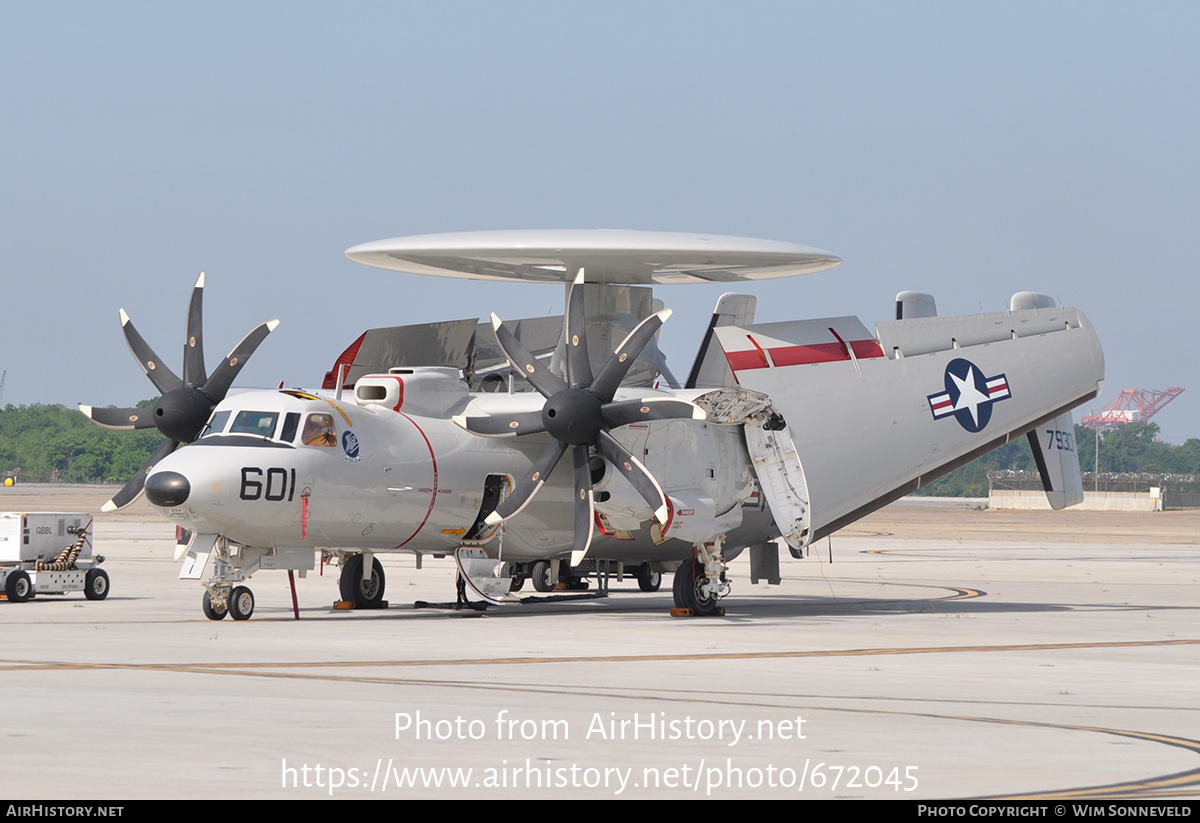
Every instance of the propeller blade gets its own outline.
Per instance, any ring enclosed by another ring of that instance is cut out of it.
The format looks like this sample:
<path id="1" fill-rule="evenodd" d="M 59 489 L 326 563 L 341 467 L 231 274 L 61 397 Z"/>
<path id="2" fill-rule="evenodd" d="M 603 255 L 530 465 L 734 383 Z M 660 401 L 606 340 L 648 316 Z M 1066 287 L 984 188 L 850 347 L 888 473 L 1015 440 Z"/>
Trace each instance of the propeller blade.
<path id="1" fill-rule="evenodd" d="M 484 520 L 487 525 L 494 525 L 517 514 L 530 502 L 540 489 L 568 447 L 567 443 L 555 439 L 547 447 L 531 469 L 518 483 L 511 494 Z"/>
<path id="2" fill-rule="evenodd" d="M 118 493 L 101 507 L 101 511 L 107 513 L 124 507 L 135 501 L 143 493 L 146 476 L 150 469 L 172 452 L 178 445 L 177 441 L 165 439 L 148 459 Z"/>
<path id="3" fill-rule="evenodd" d="M 659 484 L 640 461 L 639 461 L 607 431 L 601 430 L 597 435 L 596 445 L 601 454 L 622 474 L 647 502 L 654 513 L 654 517 L 661 523 L 667 523 L 668 505 L 664 494 Z"/>
<path id="4" fill-rule="evenodd" d="M 548 398 L 568 388 L 565 382 L 534 357 L 493 312 L 491 318 L 498 342 L 511 364 L 539 393 Z"/>
<path id="5" fill-rule="evenodd" d="M 586 556 L 593 538 L 595 522 L 594 495 L 591 476 L 590 459 L 590 447 L 586 445 L 576 445 L 573 452 L 575 482 L 574 519 L 574 532 L 575 540 L 571 558 L 571 566 L 577 566 Z"/>
<path id="6" fill-rule="evenodd" d="M 610 403 L 602 405 L 601 413 L 608 428 L 615 428 L 637 422 L 650 420 L 681 419 L 705 420 L 707 416 L 703 409 L 693 403 L 673 398 L 646 398 Z"/>
<path id="7" fill-rule="evenodd" d="M 589 388 L 605 403 L 610 402 L 625 376 L 642 350 L 672 313 L 670 309 L 665 309 L 647 317 L 633 329 L 606 363 Z"/>
<path id="8" fill-rule="evenodd" d="M 191 296 L 186 322 L 183 367 L 183 383 L 190 387 L 198 387 L 203 385 L 207 379 L 204 361 L 202 323 L 202 309 L 204 282 L 205 276 L 203 272 L 198 277 Z"/>
<path id="9" fill-rule="evenodd" d="M 568 306 L 564 333 L 566 346 L 566 370 L 568 382 L 572 388 L 589 386 L 593 379 L 586 337 L 584 269 L 580 268 L 568 294 Z"/>
<path id="10" fill-rule="evenodd" d="M 238 343 L 201 387 L 201 391 L 215 403 L 222 401 L 237 375 L 250 357 L 261 343 L 279 324 L 278 319 L 273 319 L 259 325 L 249 333 Z"/>
<path id="11" fill-rule="evenodd" d="M 128 345 L 139 365 L 159 391 L 163 394 L 182 387 L 182 381 L 167 367 L 137 331 L 124 309 L 120 309 L 119 314 L 123 332 Z"/>
<path id="12" fill-rule="evenodd" d="M 155 424 L 152 407 L 142 408 L 99 408 L 80 403 L 79 408 L 82 413 L 94 422 L 102 426 L 113 429 L 126 430 L 153 428 Z"/>
<path id="13" fill-rule="evenodd" d="M 545 431 L 541 411 L 501 415 L 475 416 L 457 415 L 452 417 L 453 422 L 471 433 L 492 437 L 511 437 L 521 434 L 527 434 Z"/>

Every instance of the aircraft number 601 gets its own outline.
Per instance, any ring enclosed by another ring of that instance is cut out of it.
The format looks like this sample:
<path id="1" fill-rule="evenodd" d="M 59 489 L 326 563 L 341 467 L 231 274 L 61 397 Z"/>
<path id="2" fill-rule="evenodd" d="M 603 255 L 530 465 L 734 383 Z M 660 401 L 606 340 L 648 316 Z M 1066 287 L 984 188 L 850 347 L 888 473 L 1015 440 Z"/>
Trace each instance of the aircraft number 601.
<path id="1" fill-rule="evenodd" d="M 239 496 L 244 500 L 292 501 L 296 485 L 296 470 L 274 467 L 265 470 L 265 481 L 263 469 L 256 467 L 242 467 L 241 472 L 241 485 Z"/>

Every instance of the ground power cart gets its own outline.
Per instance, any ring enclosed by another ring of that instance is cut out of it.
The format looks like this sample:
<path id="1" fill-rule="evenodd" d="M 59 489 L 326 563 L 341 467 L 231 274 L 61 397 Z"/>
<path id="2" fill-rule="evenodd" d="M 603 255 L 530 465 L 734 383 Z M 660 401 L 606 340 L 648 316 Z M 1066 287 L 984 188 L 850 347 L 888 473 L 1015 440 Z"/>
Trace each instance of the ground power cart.
<path id="1" fill-rule="evenodd" d="M 99 566 L 104 560 L 103 556 L 93 554 L 90 531 L 92 522 L 90 515 L 78 513 L 0 513 L 0 594 L 4 594 L 10 602 L 24 602 L 37 595 L 58 595 L 81 590 L 89 600 L 104 600 L 109 592 L 109 576 Z"/>

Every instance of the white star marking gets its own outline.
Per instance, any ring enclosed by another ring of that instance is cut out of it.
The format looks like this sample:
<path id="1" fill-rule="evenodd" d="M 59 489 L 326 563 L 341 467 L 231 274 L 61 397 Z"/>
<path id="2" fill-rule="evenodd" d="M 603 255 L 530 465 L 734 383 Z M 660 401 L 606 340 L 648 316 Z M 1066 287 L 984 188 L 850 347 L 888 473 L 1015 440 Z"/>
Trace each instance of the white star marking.
<path id="1" fill-rule="evenodd" d="M 990 399 L 989 395 L 979 391 L 976 387 L 973 367 L 968 369 L 966 376 L 961 379 L 954 375 L 950 375 L 959 388 L 960 393 L 954 407 L 954 411 L 969 409 L 976 426 L 978 426 L 978 405 Z"/>

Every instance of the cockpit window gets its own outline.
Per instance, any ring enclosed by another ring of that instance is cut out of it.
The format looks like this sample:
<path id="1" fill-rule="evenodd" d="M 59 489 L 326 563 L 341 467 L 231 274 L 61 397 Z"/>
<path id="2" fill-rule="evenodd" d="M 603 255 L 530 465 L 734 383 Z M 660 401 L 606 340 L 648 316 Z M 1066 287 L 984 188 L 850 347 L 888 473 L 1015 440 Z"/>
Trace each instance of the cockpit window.
<path id="1" fill-rule="evenodd" d="M 227 409 L 226 411 L 220 411 L 214 414 L 203 431 L 200 436 L 204 437 L 210 434 L 218 434 L 222 432 L 231 414 Z"/>
<path id="2" fill-rule="evenodd" d="M 280 440 L 287 443 L 291 443 L 295 438 L 299 424 L 300 414 L 295 412 L 285 414 L 284 423 L 280 435 Z"/>
<path id="3" fill-rule="evenodd" d="M 331 447 L 336 445 L 337 440 L 333 417 L 331 414 L 321 413 L 314 413 L 309 415 L 305 423 L 302 434 L 302 442 L 308 446 Z"/>
<path id="4" fill-rule="evenodd" d="M 278 412 L 252 411 L 240 411 L 236 417 L 228 433 L 233 434 L 247 434 L 260 436 L 266 438 L 271 438 L 274 434 L 279 416 Z"/>

